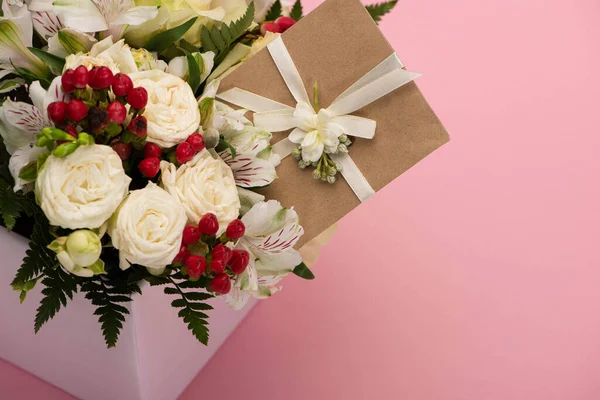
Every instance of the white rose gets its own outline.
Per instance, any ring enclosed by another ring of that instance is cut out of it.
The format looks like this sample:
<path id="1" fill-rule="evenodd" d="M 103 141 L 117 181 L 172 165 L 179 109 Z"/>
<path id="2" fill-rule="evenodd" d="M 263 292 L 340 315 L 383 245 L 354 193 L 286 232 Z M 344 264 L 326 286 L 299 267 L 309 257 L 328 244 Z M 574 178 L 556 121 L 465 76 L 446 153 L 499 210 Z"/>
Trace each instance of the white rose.
<path id="1" fill-rule="evenodd" d="M 130 47 L 122 39 L 114 44 L 111 36 L 91 46 L 90 53 L 79 53 L 66 56 L 64 70 L 73 69 L 80 65 L 83 65 L 90 69 L 95 66 L 106 66 L 115 74 L 120 72 L 130 74 L 138 71 L 136 63 Z"/>
<path id="2" fill-rule="evenodd" d="M 144 189 L 132 191 L 122 204 L 117 212 L 109 222 L 108 232 L 112 240 L 113 246 L 119 250 L 121 268 L 126 269 L 132 264 L 137 264 L 152 269 L 162 269 L 171 263 L 180 250 L 182 240 L 183 230 L 187 221 L 185 212 L 182 206 L 165 191 L 150 181 Z"/>
<path id="3" fill-rule="evenodd" d="M 161 161 L 161 178 L 163 187 L 184 207 L 188 219 L 196 225 L 205 214 L 212 213 L 216 215 L 220 225 L 218 234 L 224 232 L 228 224 L 239 216 L 240 202 L 232 170 L 219 158 L 214 158 L 208 150 L 204 149 L 190 161 L 177 169 L 172 163 Z"/>
<path id="4" fill-rule="evenodd" d="M 160 70 L 150 70 L 131 74 L 130 76 L 135 86 L 145 87 L 148 93 L 148 100 L 144 114 L 148 122 L 147 141 L 152 142 L 164 148 L 172 147 L 186 140 L 188 136 L 197 131 L 200 124 L 200 112 L 198 108 L 197 101 L 189 85 L 179 77 L 167 73 Z"/>
<path id="5" fill-rule="evenodd" d="M 111 217 L 127 193 L 131 179 L 125 174 L 120 157 L 108 146 L 100 145 L 80 146 L 73 154 L 63 158 L 59 158 L 52 155 L 47 159 L 36 181 L 36 196 L 42 209 L 52 225 L 70 229 L 86 228 L 91 229 L 98 228 Z"/>

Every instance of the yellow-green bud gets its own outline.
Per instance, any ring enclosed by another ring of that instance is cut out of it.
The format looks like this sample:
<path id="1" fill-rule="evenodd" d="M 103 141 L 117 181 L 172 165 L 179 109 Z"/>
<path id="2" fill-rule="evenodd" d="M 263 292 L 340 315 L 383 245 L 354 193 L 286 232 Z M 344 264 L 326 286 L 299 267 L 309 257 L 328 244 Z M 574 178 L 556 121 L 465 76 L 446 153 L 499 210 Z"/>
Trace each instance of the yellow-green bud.
<path id="1" fill-rule="evenodd" d="M 99 259 L 102 249 L 101 241 L 98 235 L 92 231 L 88 230 L 77 230 L 70 234 L 67 238 L 65 245 L 66 250 L 70 257 L 76 265 L 83 267 L 87 267 L 92 265 Z"/>
<path id="2" fill-rule="evenodd" d="M 53 155 L 60 158 L 63 158 L 71 154 L 79 147 L 79 143 L 75 142 L 68 142 L 60 145 L 53 151 Z"/>

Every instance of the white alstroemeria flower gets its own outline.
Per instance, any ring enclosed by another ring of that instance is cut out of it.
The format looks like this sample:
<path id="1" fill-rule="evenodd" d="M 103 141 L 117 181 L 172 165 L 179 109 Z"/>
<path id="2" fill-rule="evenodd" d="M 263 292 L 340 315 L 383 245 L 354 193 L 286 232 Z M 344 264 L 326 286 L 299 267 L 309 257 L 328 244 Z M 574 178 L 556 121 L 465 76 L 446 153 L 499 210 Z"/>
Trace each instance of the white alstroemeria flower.
<path id="1" fill-rule="evenodd" d="M 269 297 L 281 288 L 277 284 L 298 265 L 303 261 L 299 253 L 293 248 L 304 232 L 296 212 L 292 209 L 286 209 L 278 202 L 274 200 L 258 203 L 241 218 L 246 228 L 245 234 L 238 242 L 235 248 L 247 250 L 250 254 L 250 262 L 244 273 L 237 277 L 230 292 L 226 297 L 227 304 L 234 309 L 241 309 L 247 302 L 250 296 L 261 298 Z"/>
<path id="2" fill-rule="evenodd" d="M 60 20 L 53 11 L 53 0 L 29 0 L 28 3 L 32 16 L 33 26 L 35 30 L 44 40 L 48 40 L 52 36 L 56 35 L 59 30 L 64 28 Z"/>
<path id="3" fill-rule="evenodd" d="M 80 30 L 87 33 L 100 32 L 106 36 L 112 35 L 116 39 L 120 39 L 129 27 L 139 25 L 156 17 L 158 13 L 157 7 L 153 6 L 135 6 L 134 0 L 55 0 L 53 3 L 55 12 L 63 23 L 64 26 Z"/>
<path id="4" fill-rule="evenodd" d="M 227 105 L 215 99 L 220 81 L 216 80 L 207 84 L 201 97 L 198 103 L 201 112 L 202 126 L 205 131 L 211 132 L 215 132 L 218 142 L 218 135 L 227 130 L 242 130 L 245 126 L 252 125 L 251 121 L 245 117 L 247 110 L 243 109 L 235 110 Z"/>
<path id="5" fill-rule="evenodd" d="M 51 76 L 50 70 L 39 58 L 29 51 L 28 47 L 32 46 L 32 41 L 33 29 L 31 15 L 26 5 L 18 6 L 9 6 L 7 2 L 3 2 L 2 6 L 4 13 L 4 17 L 0 17 L 0 70 L 15 71 L 13 66 L 26 69 L 35 76 L 41 78 L 46 78 Z"/>
<path id="6" fill-rule="evenodd" d="M 72 54 L 66 57 L 64 69 L 73 69 L 80 65 L 83 65 L 90 69 L 95 66 L 106 66 L 115 74 L 120 72 L 130 74 L 139 71 L 130 46 L 125 43 L 124 38 L 114 43 L 111 36 L 93 45 L 88 53 L 84 53 Z"/>
<path id="7" fill-rule="evenodd" d="M 164 190 L 150 181 L 144 189 L 132 191 L 123 202 L 108 224 L 108 232 L 111 237 L 114 247 L 119 250 L 120 264 L 121 269 L 127 269 L 132 264 L 138 264 L 152 270 L 160 271 L 170 264 L 179 252 L 182 240 L 183 230 L 187 222 L 185 210 L 179 203 Z"/>
<path id="8" fill-rule="evenodd" d="M 126 175 L 119 155 L 109 146 L 94 144 L 80 147 L 67 157 L 62 158 L 50 155 L 45 162 L 44 167 L 38 175 L 35 188 L 36 198 L 39 202 L 40 206 L 51 225 L 58 226 L 67 229 L 93 229 L 101 227 L 114 213 L 128 193 L 131 178 Z"/>
<path id="9" fill-rule="evenodd" d="M 92 36 L 72 28 L 65 28 L 60 30 L 54 35 L 48 38 L 48 52 L 59 57 L 66 57 L 71 54 L 86 53 L 90 51 L 93 45 L 97 43 L 97 40 Z"/>
<path id="10" fill-rule="evenodd" d="M 321 108 L 317 114 L 312 106 L 306 103 L 300 102 L 293 113 L 297 128 L 292 131 L 288 137 L 291 142 L 299 144 L 302 148 L 302 157 L 304 161 L 315 162 L 319 160 L 324 151 L 331 153 L 336 153 L 340 143 L 339 138 L 344 132 L 343 127 L 335 122 L 333 117 L 329 111 Z"/>
<path id="11" fill-rule="evenodd" d="M 218 154 L 232 169 L 235 179 L 237 185 L 243 188 L 263 187 L 273 182 L 277 177 L 275 170 L 280 161 L 280 157 L 273 153 L 270 146 L 271 134 L 265 130 L 251 126 L 246 126 L 241 130 L 231 129 L 222 133 L 224 138 L 236 151 L 236 157 L 232 156 L 231 152 L 228 148 Z"/>
<path id="12" fill-rule="evenodd" d="M 9 99 L 4 102 L 0 108 L 0 134 L 4 140 L 7 150 L 12 156 L 9 163 L 9 169 L 15 181 L 15 191 L 20 190 L 25 183 L 18 176 L 21 169 L 30 162 L 36 159 L 41 152 L 34 144 L 36 134 L 40 132 L 44 127 L 53 125 L 47 115 L 47 106 L 54 101 L 66 101 L 70 97 L 61 90 L 61 78 L 57 77 L 52 82 L 48 90 L 43 89 L 38 81 L 31 83 L 29 90 L 29 96 L 33 103 L 15 102 Z"/>

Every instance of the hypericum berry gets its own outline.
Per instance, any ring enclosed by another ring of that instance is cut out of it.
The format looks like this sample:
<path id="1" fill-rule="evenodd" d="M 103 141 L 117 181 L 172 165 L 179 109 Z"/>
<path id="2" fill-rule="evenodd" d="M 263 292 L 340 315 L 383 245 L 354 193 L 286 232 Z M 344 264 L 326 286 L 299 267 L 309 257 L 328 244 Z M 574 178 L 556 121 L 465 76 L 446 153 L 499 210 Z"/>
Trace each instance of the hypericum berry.
<path id="1" fill-rule="evenodd" d="M 62 90 L 66 93 L 71 93 L 73 92 L 75 88 L 73 84 L 73 78 L 74 70 L 70 69 L 69 69 L 65 71 L 61 77 Z"/>
<path id="2" fill-rule="evenodd" d="M 145 144 L 144 149 L 144 156 L 147 157 L 155 157 L 160 158 L 161 154 L 162 156 L 162 151 L 160 147 L 154 143 L 149 142 Z"/>
<path id="3" fill-rule="evenodd" d="M 181 245 L 180 249 L 176 257 L 174 258 L 173 263 L 177 263 L 184 264 L 187 259 L 190 255 L 190 252 L 186 245 Z"/>
<path id="4" fill-rule="evenodd" d="M 142 137 L 146 136 L 147 132 L 147 121 L 145 117 L 143 116 L 139 116 L 133 119 L 132 119 L 128 126 L 128 130 L 140 137 Z"/>
<path id="5" fill-rule="evenodd" d="M 89 81 L 88 85 L 94 89 L 104 89 L 110 87 L 113 77 L 113 73 L 108 67 L 104 66 L 94 67 L 90 72 Z"/>
<path id="6" fill-rule="evenodd" d="M 57 101 L 49 104 L 47 108 L 48 117 L 56 124 L 62 124 L 65 120 L 67 116 L 66 111 L 67 104 L 62 101 Z"/>
<path id="7" fill-rule="evenodd" d="M 213 248 L 212 253 L 212 260 L 220 260 L 226 265 L 228 264 L 231 258 L 232 254 L 232 250 L 228 247 L 222 244 L 218 244 Z"/>
<path id="8" fill-rule="evenodd" d="M 229 277 L 226 273 L 221 273 L 212 279 L 209 285 L 211 290 L 212 291 L 223 295 L 228 293 L 231 289 L 231 282 Z"/>
<path id="9" fill-rule="evenodd" d="M 215 235 L 219 228 L 219 223 L 217 218 L 215 214 L 211 213 L 206 213 L 200 220 L 198 226 L 201 233 L 208 235 Z"/>
<path id="10" fill-rule="evenodd" d="M 83 65 L 79 65 L 74 71 L 72 79 L 72 83 L 75 88 L 85 88 L 87 85 L 89 81 L 89 73 L 88 68 Z"/>
<path id="11" fill-rule="evenodd" d="M 122 73 L 118 73 L 113 77 L 112 84 L 112 88 L 114 95 L 119 97 L 122 96 L 126 96 L 133 87 L 133 82 L 129 76 Z"/>
<path id="12" fill-rule="evenodd" d="M 239 274 L 243 273 L 248 265 L 250 256 L 248 251 L 244 250 L 236 249 L 232 251 L 231 259 L 229 263 L 229 267 L 234 274 Z"/>
<path id="13" fill-rule="evenodd" d="M 239 219 L 235 219 L 230 223 L 229 224 L 226 230 L 226 234 L 228 238 L 233 239 L 238 239 L 242 237 L 244 235 L 245 231 L 245 227 L 244 223 L 240 220 Z"/>
<path id="14" fill-rule="evenodd" d="M 135 87 L 128 92 L 127 97 L 127 102 L 135 109 L 141 109 L 145 107 L 148 99 L 148 95 L 146 89 L 142 87 Z"/>
<path id="15" fill-rule="evenodd" d="M 188 225 L 183 229 L 183 234 L 182 243 L 186 245 L 191 244 L 196 242 L 200 239 L 201 233 L 198 227 L 194 225 Z"/>
<path id="16" fill-rule="evenodd" d="M 111 146 L 113 150 L 117 153 L 122 160 L 124 160 L 128 159 L 132 152 L 132 145 L 128 143 L 125 143 L 119 142 Z"/>
<path id="17" fill-rule="evenodd" d="M 191 135 L 186 139 L 186 142 L 190 143 L 197 153 L 201 151 L 206 147 L 204 141 L 203 136 L 197 133 L 195 133 Z"/>
<path id="18" fill-rule="evenodd" d="M 127 110 L 123 104 L 117 101 L 112 101 L 108 106 L 106 110 L 108 113 L 110 121 L 119 124 L 123 123 L 125 121 L 127 114 Z"/>
<path id="19" fill-rule="evenodd" d="M 219 259 L 212 259 L 210 262 L 210 269 L 213 273 L 217 275 L 222 273 L 225 272 L 226 264 L 223 260 Z"/>
<path id="20" fill-rule="evenodd" d="M 177 147 L 175 153 L 177 162 L 183 164 L 191 160 L 195 156 L 196 152 L 191 144 L 187 142 L 181 142 Z"/>
<path id="21" fill-rule="evenodd" d="M 292 18 L 288 16 L 281 16 L 275 20 L 275 24 L 277 24 L 282 32 L 284 32 L 296 23 L 296 21 Z"/>
<path id="22" fill-rule="evenodd" d="M 78 133 L 75 127 L 71 125 L 67 125 L 64 129 L 64 131 L 75 138 L 79 137 L 78 136 Z"/>
<path id="23" fill-rule="evenodd" d="M 95 106 L 94 106 L 89 109 L 88 114 L 88 129 L 94 132 L 98 132 L 106 127 L 110 122 L 109 115 L 107 111 Z"/>
<path id="24" fill-rule="evenodd" d="M 260 31 L 263 36 L 265 36 L 267 32 L 280 33 L 282 32 L 280 26 L 274 22 L 264 22 L 260 28 Z"/>
<path id="25" fill-rule="evenodd" d="M 206 268 L 206 260 L 203 256 L 190 255 L 185 262 L 185 264 L 188 276 L 192 279 L 198 279 L 204 272 Z"/>
<path id="26" fill-rule="evenodd" d="M 138 167 L 140 171 L 144 176 L 148 178 L 152 178 L 156 176 L 160 168 L 160 159 L 153 157 L 149 157 L 144 159 L 139 163 Z"/>
<path id="27" fill-rule="evenodd" d="M 88 110 L 85 104 L 81 100 L 75 99 L 71 99 L 67 104 L 66 109 L 67 117 L 71 120 L 76 122 L 81 120 L 87 116 Z"/>

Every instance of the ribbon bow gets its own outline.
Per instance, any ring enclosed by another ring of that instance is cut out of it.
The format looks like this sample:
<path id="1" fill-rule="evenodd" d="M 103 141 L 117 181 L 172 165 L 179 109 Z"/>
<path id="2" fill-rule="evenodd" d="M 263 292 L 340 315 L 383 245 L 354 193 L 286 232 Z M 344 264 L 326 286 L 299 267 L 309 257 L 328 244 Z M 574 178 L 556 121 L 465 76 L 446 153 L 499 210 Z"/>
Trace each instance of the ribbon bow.
<path id="1" fill-rule="evenodd" d="M 254 112 L 254 124 L 268 131 L 276 132 L 292 130 L 287 138 L 274 145 L 273 150 L 283 158 L 291 154 L 299 145 L 302 149 L 302 159 L 309 163 L 318 161 L 325 151 L 341 168 L 341 174 L 362 203 L 375 193 L 363 175 L 347 153 L 345 146 L 341 145 L 339 138 L 344 135 L 371 140 L 375 135 L 376 121 L 370 119 L 349 115 L 400 87 L 416 78 L 419 74 L 404 70 L 403 65 L 395 53 L 389 56 L 341 94 L 325 109 L 314 110 L 301 77 L 282 39 L 279 37 L 266 46 L 272 57 L 291 94 L 298 103 L 295 108 L 235 87 L 216 96 L 223 100 Z"/>

